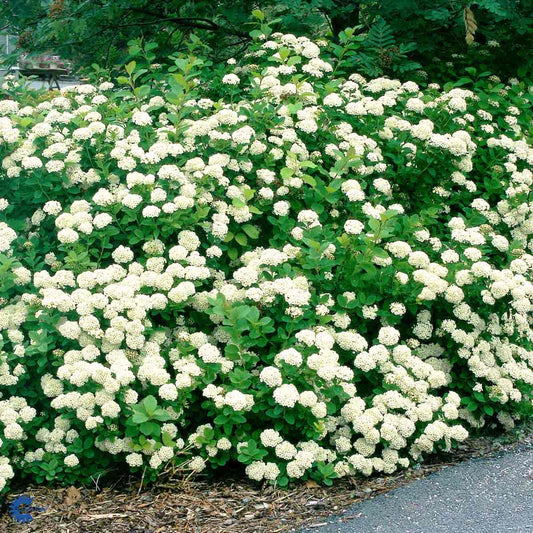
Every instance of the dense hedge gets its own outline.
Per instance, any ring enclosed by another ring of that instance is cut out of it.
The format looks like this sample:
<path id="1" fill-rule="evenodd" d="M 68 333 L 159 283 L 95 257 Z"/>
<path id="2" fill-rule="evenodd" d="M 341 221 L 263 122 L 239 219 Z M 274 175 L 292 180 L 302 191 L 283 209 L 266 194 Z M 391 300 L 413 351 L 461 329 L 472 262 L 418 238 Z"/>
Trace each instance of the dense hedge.
<path id="1" fill-rule="evenodd" d="M 13 85 L 5 86 L 18 99 L 0 101 L 0 197 L 0 488 L 6 490 L 13 475 L 72 483 L 126 466 L 152 480 L 164 469 L 216 469 L 235 461 L 245 464 L 248 477 L 286 485 L 290 480 L 311 478 L 323 482 L 354 473 L 390 472 L 466 438 L 469 431 L 496 423 L 508 428 L 531 409 L 533 366 L 531 315 L 533 254 L 532 171 L 530 88 L 515 80 L 508 86 L 488 77 L 474 90 L 429 85 L 427 89 L 389 79 L 337 78 L 335 60 L 306 38 L 256 35 L 257 44 L 241 63 L 230 61 L 222 74 L 197 59 L 177 58 L 171 73 L 130 63 L 119 87 L 83 85 L 37 98 Z"/>

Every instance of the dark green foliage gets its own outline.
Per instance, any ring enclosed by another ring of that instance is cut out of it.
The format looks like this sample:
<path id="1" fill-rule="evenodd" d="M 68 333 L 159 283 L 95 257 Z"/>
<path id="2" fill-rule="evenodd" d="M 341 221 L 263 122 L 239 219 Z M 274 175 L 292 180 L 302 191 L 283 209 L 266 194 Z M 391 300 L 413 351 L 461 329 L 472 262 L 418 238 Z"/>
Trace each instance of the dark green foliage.
<path id="1" fill-rule="evenodd" d="M 420 64 L 410 59 L 408 54 L 417 48 L 415 43 L 397 43 L 394 33 L 391 27 L 384 19 L 380 18 L 371 27 L 367 35 L 357 39 L 354 29 L 348 29 L 339 35 L 340 49 L 348 46 L 349 52 L 344 54 L 342 65 L 346 71 L 357 71 L 369 77 L 377 77 L 386 74 L 391 74 L 397 77 L 417 70 L 422 68 Z"/>
<path id="2" fill-rule="evenodd" d="M 420 82 L 426 78 L 436 80 L 465 75 L 465 67 L 475 67 L 480 71 L 489 71 L 502 77 L 521 76 L 531 72 L 530 52 L 533 47 L 533 0 L 394 0 L 381 1 L 359 0 L 217 0 L 39 0 L 4 0 L 0 5 L 0 23 L 9 32 L 19 36 L 19 47 L 9 60 L 15 61 L 21 53 L 38 53 L 53 51 L 74 62 L 75 66 L 86 66 L 95 63 L 107 67 L 124 62 L 127 45 L 134 38 L 158 43 L 156 62 L 160 62 L 171 53 L 186 50 L 195 34 L 194 46 L 200 48 L 216 62 L 224 62 L 227 58 L 240 55 L 250 45 L 249 32 L 258 25 L 251 12 L 260 8 L 275 31 L 307 35 L 314 38 L 331 35 L 338 44 L 341 32 L 347 28 L 354 28 L 354 36 L 360 36 L 357 53 L 350 56 L 351 67 L 369 76 L 385 75 L 415 79 Z M 474 45 L 466 45 L 463 15 L 466 6 L 472 10 L 477 26 Z"/>

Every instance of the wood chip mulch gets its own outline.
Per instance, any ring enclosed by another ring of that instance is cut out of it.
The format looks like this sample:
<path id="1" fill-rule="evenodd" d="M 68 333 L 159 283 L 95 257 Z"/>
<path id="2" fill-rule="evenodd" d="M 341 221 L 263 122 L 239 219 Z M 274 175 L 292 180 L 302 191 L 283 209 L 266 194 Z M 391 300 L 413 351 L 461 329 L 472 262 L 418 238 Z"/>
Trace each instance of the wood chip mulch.
<path id="1" fill-rule="evenodd" d="M 58 488 L 29 485 L 15 488 L 2 503 L 0 518 L 0 532 L 86 533 L 256 533 L 275 533 L 295 530 L 303 526 L 317 529 L 332 515 L 340 515 L 353 504 L 370 497 L 386 492 L 465 459 L 490 453 L 499 449 L 501 442 L 493 439 L 474 439 L 450 453 L 431 457 L 423 464 L 396 474 L 383 477 L 341 479 L 332 487 L 324 487 L 312 482 L 297 485 L 285 491 L 268 486 L 260 487 L 239 477 L 221 480 L 169 480 L 141 490 L 138 481 L 117 487 L 80 487 Z M 27 524 L 16 523 L 10 515 L 7 506 L 18 494 L 26 494 L 34 498 L 33 505 L 45 510 L 33 513 L 34 520 Z M 340 518 L 345 521 L 358 518 L 348 512 Z"/>

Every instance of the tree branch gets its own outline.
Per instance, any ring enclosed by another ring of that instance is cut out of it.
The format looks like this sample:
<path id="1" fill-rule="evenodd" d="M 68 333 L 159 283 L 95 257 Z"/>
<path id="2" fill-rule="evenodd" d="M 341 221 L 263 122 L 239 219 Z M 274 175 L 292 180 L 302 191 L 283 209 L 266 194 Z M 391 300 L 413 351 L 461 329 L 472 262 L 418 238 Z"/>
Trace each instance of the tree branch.
<path id="1" fill-rule="evenodd" d="M 144 15 L 149 15 L 157 18 L 152 21 L 145 21 L 138 24 L 147 25 L 156 24 L 160 22 L 176 22 L 184 27 L 203 29 L 210 31 L 217 31 L 246 38 L 250 37 L 247 33 L 236 30 L 231 30 L 224 27 L 209 19 L 201 17 L 181 17 L 178 15 L 170 17 L 160 18 L 160 14 L 145 8 L 140 8 L 132 7 L 128 10 Z"/>
<path id="2" fill-rule="evenodd" d="M 182 26 L 186 27 L 216 31 L 221 29 L 219 25 L 208 19 L 187 17 L 171 17 L 169 18 L 165 18 L 149 21 L 140 21 L 114 26 L 120 28 L 136 26 L 144 26 L 158 24 L 165 22 L 175 22 Z"/>

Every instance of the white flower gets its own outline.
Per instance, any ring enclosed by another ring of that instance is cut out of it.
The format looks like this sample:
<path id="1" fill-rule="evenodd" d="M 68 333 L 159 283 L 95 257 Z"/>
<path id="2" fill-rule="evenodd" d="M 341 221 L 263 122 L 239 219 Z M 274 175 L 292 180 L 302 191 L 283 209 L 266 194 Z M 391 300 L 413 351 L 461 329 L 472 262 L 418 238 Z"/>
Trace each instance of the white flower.
<path id="1" fill-rule="evenodd" d="M 274 202 L 273 208 L 274 214 L 278 216 L 287 216 L 289 212 L 290 208 L 290 203 L 286 201 L 279 201 L 275 203 Z"/>
<path id="2" fill-rule="evenodd" d="M 318 399 L 316 395 L 313 391 L 304 391 L 300 394 L 299 401 L 299 402 L 302 406 L 307 407 L 314 407 L 317 405 Z"/>
<path id="3" fill-rule="evenodd" d="M 144 207 L 142 211 L 142 216 L 145 218 L 156 218 L 160 215 L 161 211 L 162 210 L 158 207 L 153 205 L 149 205 L 149 206 Z"/>
<path id="4" fill-rule="evenodd" d="M 236 411 L 248 410 L 252 408 L 254 404 L 253 395 L 245 394 L 237 390 L 233 390 L 226 394 L 224 398 L 224 403 L 230 406 Z"/>
<path id="5" fill-rule="evenodd" d="M 195 294 L 196 290 L 194 283 L 189 281 L 180 282 L 179 285 L 171 289 L 168 293 L 168 298 L 172 301 L 176 303 L 180 303 L 186 300 L 191 296 Z"/>
<path id="6" fill-rule="evenodd" d="M 179 244 L 187 250 L 192 251 L 197 249 L 200 244 L 200 240 L 196 234 L 192 231 L 188 230 L 185 230 L 180 232 L 178 236 L 178 240 Z"/>
<path id="7" fill-rule="evenodd" d="M 164 400 L 168 400 L 171 401 L 176 400 L 178 396 L 178 392 L 176 387 L 174 384 L 168 383 L 170 384 L 165 384 L 160 387 L 158 393 L 160 397 Z"/>
<path id="8" fill-rule="evenodd" d="M 254 129 L 249 126 L 244 126 L 239 129 L 234 131 L 231 136 L 232 140 L 237 144 L 249 144 L 252 138 L 255 134 Z"/>
<path id="9" fill-rule="evenodd" d="M 298 213 L 297 220 L 302 223 L 303 223 L 310 228 L 320 225 L 318 214 L 312 210 L 303 210 Z"/>
<path id="10" fill-rule="evenodd" d="M 260 436 L 261 443 L 266 447 L 275 447 L 283 441 L 283 439 L 278 431 L 271 429 L 263 430 Z"/>
<path id="11" fill-rule="evenodd" d="M 137 453 L 131 453 L 126 456 L 126 461 L 131 467 L 135 467 L 142 466 L 143 462 L 143 459 L 141 454 Z"/>
<path id="12" fill-rule="evenodd" d="M 32 169 L 41 168 L 43 165 L 42 161 L 37 157 L 35 156 L 28 156 L 23 159 L 21 163 L 22 168 L 27 169 Z"/>
<path id="13" fill-rule="evenodd" d="M 289 365 L 296 366 L 301 366 L 303 361 L 302 354 L 292 347 L 288 349 L 284 350 L 275 356 L 275 361 L 278 366 L 281 361 Z"/>
<path id="14" fill-rule="evenodd" d="M 11 440 L 22 440 L 24 436 L 23 428 L 16 422 L 12 422 L 6 424 L 4 428 L 4 435 L 6 439 Z"/>
<path id="15" fill-rule="evenodd" d="M 60 203 L 56 201 L 47 201 L 43 207 L 43 211 L 48 214 L 51 215 L 55 215 L 59 214 L 62 210 L 62 207 Z"/>
<path id="16" fill-rule="evenodd" d="M 346 221 L 344 226 L 344 230 L 347 234 L 356 235 L 360 234 L 364 229 L 364 225 L 361 221 L 351 219 Z"/>
<path id="17" fill-rule="evenodd" d="M 265 470 L 265 463 L 261 461 L 254 461 L 246 467 L 246 475 L 251 479 L 255 481 L 260 481 L 263 479 Z"/>
<path id="18" fill-rule="evenodd" d="M 400 339 L 400 335 L 399 331 L 392 327 L 384 327 L 379 330 L 378 337 L 378 341 L 386 346 L 390 346 L 394 345 L 398 343 Z"/>
<path id="19" fill-rule="evenodd" d="M 207 343 L 201 346 L 198 351 L 198 354 L 203 361 L 207 363 L 215 363 L 219 361 L 221 356 L 219 351 L 217 347 L 211 344 Z"/>
<path id="20" fill-rule="evenodd" d="M 295 126 L 299 129 L 300 129 L 306 133 L 313 133 L 317 131 L 318 129 L 318 125 L 316 121 L 312 119 L 304 119 L 306 120 L 298 121 Z"/>
<path id="21" fill-rule="evenodd" d="M 4 222 L 0 222 L 0 252 L 4 252 L 8 250 L 11 246 L 11 242 L 17 238 L 16 232 L 12 229 Z"/>
<path id="22" fill-rule="evenodd" d="M 330 93 L 325 97 L 323 101 L 325 106 L 334 107 L 339 107 L 343 105 L 343 100 L 339 94 L 335 93 Z"/>
<path id="23" fill-rule="evenodd" d="M 144 126 L 152 124 L 152 119 L 150 115 L 146 112 L 137 110 L 132 115 L 132 122 L 137 125 L 142 126 Z"/>
<path id="24" fill-rule="evenodd" d="M 199 472 L 205 469 L 206 466 L 205 461 L 202 457 L 198 456 L 191 459 L 192 460 L 188 463 L 188 467 L 192 470 L 196 472 Z"/>
<path id="25" fill-rule="evenodd" d="M 73 468 L 79 464 L 79 461 L 78 457 L 74 454 L 70 454 L 64 458 L 64 462 L 66 466 Z"/>
<path id="26" fill-rule="evenodd" d="M 230 73 L 225 75 L 222 79 L 222 83 L 230 85 L 238 85 L 240 81 L 239 77 L 232 73 Z"/>
<path id="27" fill-rule="evenodd" d="M 127 194 L 122 200 L 122 204 L 127 207 L 131 209 L 133 209 L 139 205 L 142 201 L 143 200 L 142 196 L 135 194 Z"/>
<path id="28" fill-rule="evenodd" d="M 390 305 L 390 309 L 391 313 L 395 315 L 400 316 L 404 315 L 406 313 L 406 309 L 405 305 L 399 302 L 395 302 L 391 304 Z"/>
<path id="29" fill-rule="evenodd" d="M 112 256 L 116 263 L 128 263 L 133 261 L 134 255 L 132 250 L 128 247 L 127 247 L 121 245 L 112 252 Z"/>
<path id="30" fill-rule="evenodd" d="M 68 244 L 76 242 L 79 238 L 79 234 L 74 230 L 70 228 L 67 228 L 60 230 L 57 235 L 58 240 L 62 243 L 64 244 Z"/>
<path id="31" fill-rule="evenodd" d="M 274 367 L 265 367 L 260 373 L 259 377 L 261 381 L 270 387 L 275 387 L 282 384 L 282 378 L 280 370 Z"/>
<path id="32" fill-rule="evenodd" d="M 274 390 L 273 395 L 275 402 L 284 407 L 294 407 L 299 398 L 299 393 L 295 386 L 291 384 L 284 384 Z"/>

